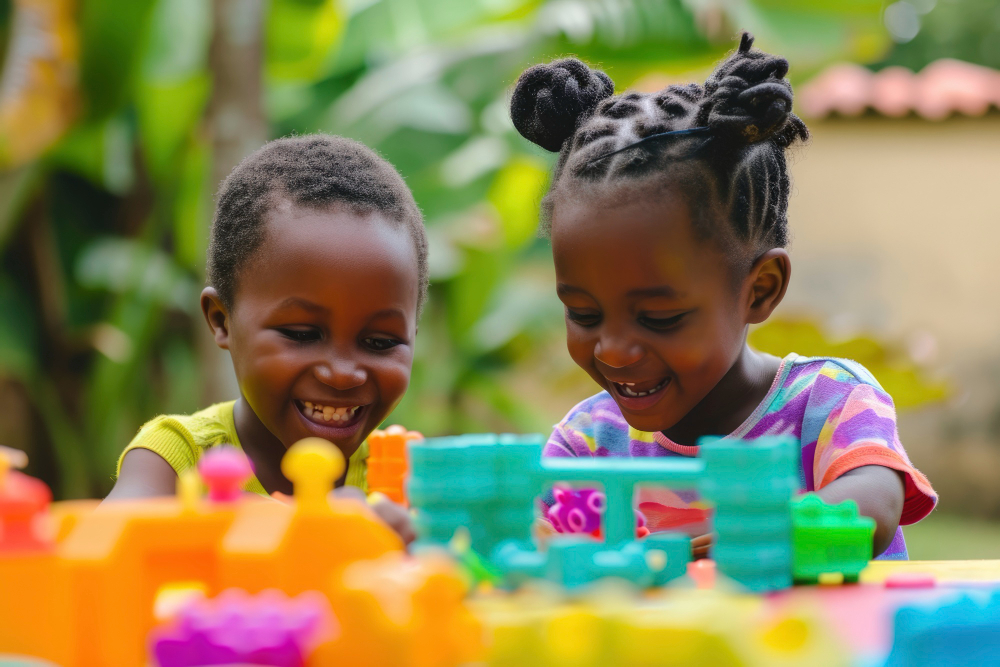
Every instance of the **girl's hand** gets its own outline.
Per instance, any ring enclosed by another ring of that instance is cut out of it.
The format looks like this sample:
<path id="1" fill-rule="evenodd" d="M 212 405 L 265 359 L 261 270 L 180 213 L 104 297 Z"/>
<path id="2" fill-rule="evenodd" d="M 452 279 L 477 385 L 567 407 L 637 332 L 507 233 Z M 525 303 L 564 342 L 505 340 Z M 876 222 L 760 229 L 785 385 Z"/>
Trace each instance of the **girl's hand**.
<path id="1" fill-rule="evenodd" d="M 368 505 L 384 523 L 388 525 L 403 541 L 406 546 L 415 540 L 416 535 L 412 525 L 409 511 L 380 493 L 374 493 L 370 496 L 366 497 L 363 491 L 355 487 L 346 486 L 332 491 L 333 495 L 340 499 L 344 498 L 355 499 Z"/>
<path id="2" fill-rule="evenodd" d="M 696 560 L 708 557 L 710 548 L 713 542 L 713 535 L 710 533 L 693 538 L 691 542 L 692 554 L 692 558 Z"/>

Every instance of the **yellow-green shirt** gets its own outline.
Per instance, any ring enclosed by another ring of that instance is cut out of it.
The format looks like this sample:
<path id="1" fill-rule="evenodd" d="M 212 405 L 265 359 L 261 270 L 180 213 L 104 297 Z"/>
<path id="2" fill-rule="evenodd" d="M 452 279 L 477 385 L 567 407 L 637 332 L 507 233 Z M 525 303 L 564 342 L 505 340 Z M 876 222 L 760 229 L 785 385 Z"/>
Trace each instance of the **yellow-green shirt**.
<path id="1" fill-rule="evenodd" d="M 218 445 L 229 444 L 242 449 L 236 430 L 234 419 L 234 400 L 213 405 L 191 415 L 161 415 L 147 422 L 124 450 L 118 461 L 116 475 L 120 473 L 123 458 L 131 449 L 142 448 L 149 449 L 164 458 L 178 474 L 187 469 L 195 466 L 205 450 Z M 367 470 L 368 444 L 366 440 L 349 460 L 346 484 L 367 490 L 366 474 Z M 266 495 L 266 491 L 256 477 L 252 476 L 242 487 L 245 491 Z"/>

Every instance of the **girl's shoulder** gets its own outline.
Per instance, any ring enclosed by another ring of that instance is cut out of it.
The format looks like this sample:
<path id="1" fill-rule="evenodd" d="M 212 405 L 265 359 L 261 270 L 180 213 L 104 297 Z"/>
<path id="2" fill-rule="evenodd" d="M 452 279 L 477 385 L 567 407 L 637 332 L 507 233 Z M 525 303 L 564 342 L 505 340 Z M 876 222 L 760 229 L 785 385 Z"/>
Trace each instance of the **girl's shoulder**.
<path id="1" fill-rule="evenodd" d="M 803 356 L 793 353 L 784 358 L 778 380 L 782 388 L 798 385 L 812 384 L 821 380 L 827 384 L 832 382 L 842 384 L 846 388 L 861 385 L 869 385 L 884 394 L 884 390 L 875 377 L 860 363 L 850 359 L 827 356 Z"/>

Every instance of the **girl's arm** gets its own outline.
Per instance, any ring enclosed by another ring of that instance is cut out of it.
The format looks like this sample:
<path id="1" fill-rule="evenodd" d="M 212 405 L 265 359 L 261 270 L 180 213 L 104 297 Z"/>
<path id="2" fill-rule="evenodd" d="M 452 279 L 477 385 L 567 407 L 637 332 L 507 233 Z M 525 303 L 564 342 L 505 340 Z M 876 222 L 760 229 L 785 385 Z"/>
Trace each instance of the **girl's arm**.
<path id="1" fill-rule="evenodd" d="M 878 465 L 869 465 L 850 470 L 816 492 L 826 503 L 835 504 L 850 498 L 857 503 L 860 514 L 875 519 L 876 525 L 873 542 L 873 555 L 877 556 L 883 553 L 890 544 L 898 527 L 904 503 L 905 484 L 902 472 Z"/>
<path id="2" fill-rule="evenodd" d="M 158 454 L 146 448 L 136 448 L 127 452 L 122 462 L 121 469 L 116 484 L 105 500 L 110 501 L 173 495 L 176 493 L 177 475 L 169 463 Z"/>

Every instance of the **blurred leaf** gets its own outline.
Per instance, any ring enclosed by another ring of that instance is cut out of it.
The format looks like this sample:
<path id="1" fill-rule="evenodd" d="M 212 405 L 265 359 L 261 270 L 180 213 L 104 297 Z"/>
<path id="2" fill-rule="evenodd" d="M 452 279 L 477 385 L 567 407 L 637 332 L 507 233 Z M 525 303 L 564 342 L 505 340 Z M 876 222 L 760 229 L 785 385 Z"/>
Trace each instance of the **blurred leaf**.
<path id="1" fill-rule="evenodd" d="M 32 164 L 8 171 L 0 172 L 0 249 L 2 249 L 9 234 L 12 233 L 28 199 L 38 182 L 40 175 L 40 170 L 36 164 Z"/>
<path id="2" fill-rule="evenodd" d="M 82 3 L 81 16 L 81 50 L 80 78 L 88 103 L 87 113 L 90 118 L 101 118 L 120 108 L 126 101 L 132 77 L 138 65 L 138 56 L 143 39 L 147 33 L 156 0 L 88 0 Z M 167 3 L 173 0 L 160 0 Z"/>
<path id="3" fill-rule="evenodd" d="M 278 80 L 313 80 L 323 74 L 333 48 L 337 43 L 345 24 L 344 13 L 339 0 L 270 0 L 266 32 L 267 55 L 266 62 L 266 72 L 269 77 Z"/>
<path id="4" fill-rule="evenodd" d="M 140 121 L 139 130 L 145 150 L 147 165 L 156 180 L 163 181 L 175 176 L 174 165 L 177 152 L 182 144 L 200 120 L 210 95 L 211 87 L 210 77 L 205 73 L 174 83 L 161 84 L 150 82 L 141 84 L 137 93 L 137 109 Z"/>
<path id="5" fill-rule="evenodd" d="M 102 121 L 80 124 L 64 137 L 48 155 L 47 160 L 51 165 L 72 171 L 115 194 L 124 194 L 134 182 L 132 129 L 125 120 L 119 117 L 113 117 Z"/>
<path id="6" fill-rule="evenodd" d="M 539 218 L 539 206 L 548 184 L 549 174 L 545 164 L 537 160 L 525 157 L 519 157 L 507 163 L 498 173 L 489 192 L 488 198 L 500 215 L 505 244 L 510 249 L 520 248 L 535 237 Z"/>
<path id="7" fill-rule="evenodd" d="M 208 182 L 211 171 L 211 160 L 210 149 L 205 141 L 191 141 L 178 167 L 178 189 L 174 204 L 174 238 L 177 260 L 200 276 L 204 271 L 212 208 L 211 190 Z"/>
<path id="8" fill-rule="evenodd" d="M 905 354 L 871 337 L 858 337 L 840 341 L 831 341 L 816 323 L 806 320 L 774 319 L 750 332 L 749 342 L 755 349 L 781 357 L 793 352 L 806 356 L 826 356 L 853 359 L 869 370 L 893 399 L 897 409 L 902 410 L 945 400 L 952 392 L 946 383 L 929 379 L 921 368 L 908 359 Z"/>
<path id="9" fill-rule="evenodd" d="M 154 9 L 149 36 L 142 59 L 142 74 L 136 86 L 135 99 L 139 123 L 139 132 L 145 151 L 146 164 L 156 180 L 164 182 L 173 176 L 175 158 L 182 143 L 200 121 L 211 92 L 211 82 L 207 68 L 212 26 L 211 2 L 204 0 L 159 0 Z"/>
<path id="10" fill-rule="evenodd" d="M 36 345 L 37 337 L 32 304 L 11 280 L 0 274 L 0 376 L 11 376 L 23 380 L 33 377 L 37 371 L 36 358 Z"/>
<path id="11" fill-rule="evenodd" d="M 117 294 L 134 294 L 148 300 L 180 310 L 191 312 L 195 311 L 198 290 L 193 280 L 165 253 L 136 241 L 119 238 L 106 238 L 93 243 L 81 253 L 76 268 L 76 278 L 82 285 L 95 289 L 102 289 Z"/>

